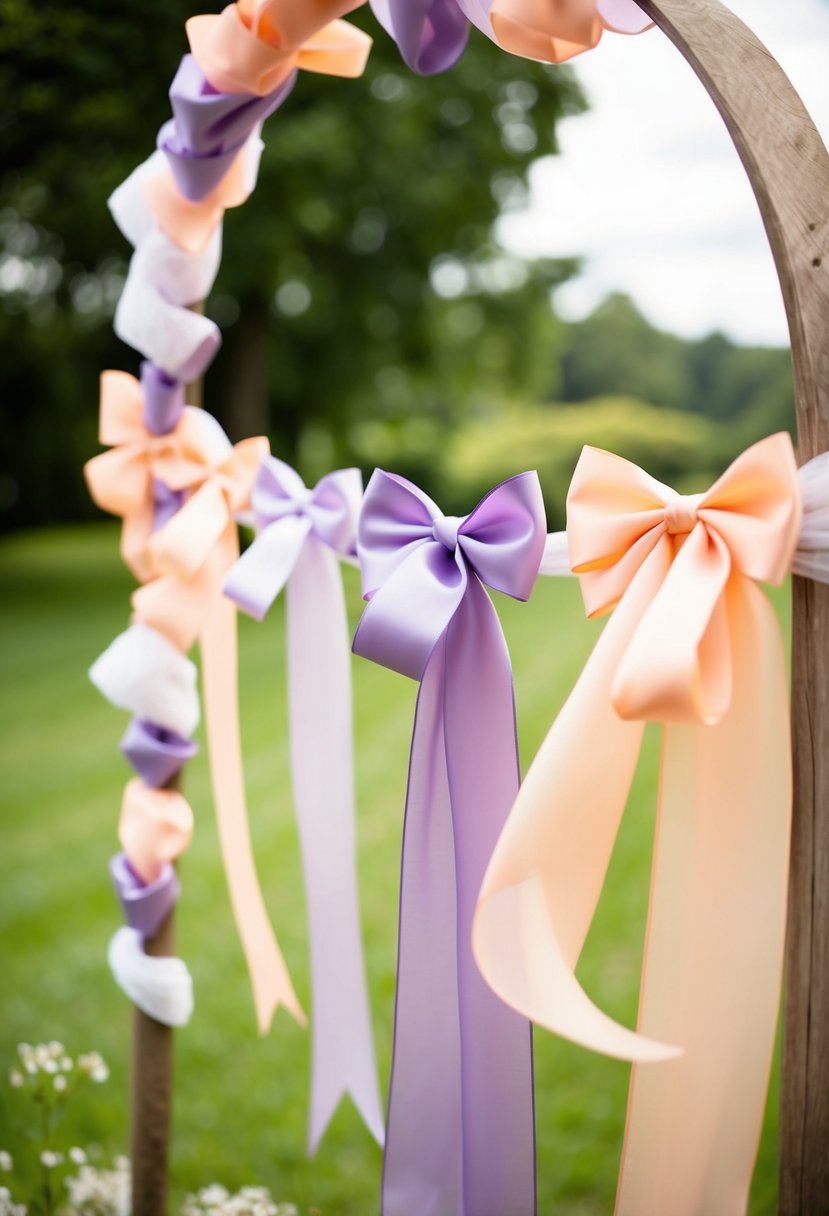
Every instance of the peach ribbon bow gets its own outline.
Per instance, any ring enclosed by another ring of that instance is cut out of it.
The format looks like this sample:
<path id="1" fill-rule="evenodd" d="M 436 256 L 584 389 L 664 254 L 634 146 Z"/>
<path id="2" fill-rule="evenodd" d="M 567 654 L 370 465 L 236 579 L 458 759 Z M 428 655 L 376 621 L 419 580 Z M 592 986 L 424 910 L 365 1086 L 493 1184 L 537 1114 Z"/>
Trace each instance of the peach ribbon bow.
<path id="1" fill-rule="evenodd" d="M 300 5 L 288 0 L 271 0 L 265 3 L 243 0 L 237 4 L 228 5 L 219 15 L 207 14 L 190 18 L 185 25 L 192 53 L 212 86 L 220 91 L 263 95 L 272 91 L 297 69 L 338 76 L 356 78 L 364 71 L 372 41 L 368 35 L 337 18 L 359 6 L 364 0 L 304 0 Z"/>
<path id="2" fill-rule="evenodd" d="M 145 582 L 156 574 L 148 547 L 154 525 L 154 481 L 159 481 L 172 488 L 183 487 L 202 474 L 203 470 L 217 454 L 216 430 L 201 410 L 186 406 L 175 428 L 165 435 L 154 435 L 145 425 L 141 384 L 135 377 L 121 371 L 105 371 L 101 377 L 99 441 L 111 449 L 86 462 L 84 472 L 91 497 L 100 508 L 122 517 L 121 554 L 126 564 L 140 581 Z"/>
<path id="3" fill-rule="evenodd" d="M 568 544 L 590 617 L 616 609 L 531 767 L 485 875 L 473 930 L 474 955 L 486 980 L 507 1003 L 542 1026 L 589 1048 L 639 1064 L 633 1070 L 617 1204 L 618 1216 L 740 1216 L 745 1210 L 760 1130 L 775 1032 L 784 938 L 791 800 L 791 773 L 786 674 L 777 618 L 755 580 L 780 583 L 789 570 L 798 539 L 802 510 L 791 440 L 781 433 L 756 444 L 737 459 L 707 494 L 683 498 L 624 459 L 587 447 L 579 460 L 568 497 Z M 658 820 L 637 1033 L 619 1025 L 592 1004 L 574 973 L 597 904 L 639 754 L 646 720 L 664 726 Z"/>

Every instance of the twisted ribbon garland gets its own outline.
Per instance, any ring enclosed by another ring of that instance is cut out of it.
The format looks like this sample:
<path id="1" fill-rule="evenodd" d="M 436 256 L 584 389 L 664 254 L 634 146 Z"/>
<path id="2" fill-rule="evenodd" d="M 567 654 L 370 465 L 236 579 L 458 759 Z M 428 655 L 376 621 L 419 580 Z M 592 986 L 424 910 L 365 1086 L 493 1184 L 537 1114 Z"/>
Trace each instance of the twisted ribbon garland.
<path id="1" fill-rule="evenodd" d="M 354 468 L 328 474 L 310 491 L 291 467 L 272 456 L 261 464 L 251 496 L 258 536 L 226 577 L 225 594 L 260 621 L 284 587 L 287 593 L 287 640 L 292 776 L 308 907 L 312 981 L 312 1080 L 308 1138 L 309 1152 L 313 1154 L 342 1097 L 349 1093 L 374 1137 L 382 1144 L 383 1129 L 360 928 L 357 890 L 350 659 L 347 620 L 338 556 L 354 554 L 362 487 L 361 474 Z"/>
<path id="2" fill-rule="evenodd" d="M 635 1062 L 617 1204 L 619 1216 L 742 1214 L 746 1207 L 771 1062 L 782 964 L 791 804 L 791 767 L 785 666 L 776 615 L 755 581 L 782 582 L 797 547 L 802 510 L 791 440 L 780 433 L 753 446 L 736 461 L 706 494 L 683 498 L 626 461 L 587 447 L 578 463 L 568 498 L 568 542 L 573 569 L 580 579 L 589 616 L 616 610 L 527 775 L 486 873 L 473 928 L 474 955 L 488 983 L 508 1004 L 542 1026 L 595 1050 Z M 576 980 L 575 967 L 596 906 L 638 757 L 646 720 L 664 726 L 660 802 L 637 1033 L 618 1025 L 593 1005 Z"/>
<path id="3" fill-rule="evenodd" d="M 414 1212 L 455 1213 L 459 1216 L 530 1216 L 535 1210 L 534 1143 L 531 1036 L 528 1024 L 491 995 L 476 969 L 469 946 L 472 917 L 483 873 L 519 784 L 512 674 L 504 636 L 484 584 L 520 600 L 529 598 L 544 547 L 544 509 L 536 473 L 525 473 L 498 486 L 464 519 L 446 517 L 412 482 L 377 470 L 367 488 L 357 537 L 366 607 L 353 643 L 355 652 L 420 681 L 413 734 L 403 842 L 395 1028 L 383 1182 L 383 1216 L 411 1216 Z"/>

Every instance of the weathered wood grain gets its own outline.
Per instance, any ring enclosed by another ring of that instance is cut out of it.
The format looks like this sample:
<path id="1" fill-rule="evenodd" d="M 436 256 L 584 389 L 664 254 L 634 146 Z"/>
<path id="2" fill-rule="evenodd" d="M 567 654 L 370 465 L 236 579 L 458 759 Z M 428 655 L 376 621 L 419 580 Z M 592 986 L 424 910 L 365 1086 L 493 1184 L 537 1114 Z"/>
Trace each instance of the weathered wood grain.
<path id="1" fill-rule="evenodd" d="M 790 329 L 795 385 L 799 457 L 801 463 L 829 447 L 829 157 L 811 118 L 779 65 L 752 32 L 718 0 L 637 0 L 682 53 L 711 96 L 727 126 L 755 192 L 778 271 Z M 825 1216 L 829 1211 L 829 587 L 796 578 L 793 582 L 793 673 L 792 722 L 795 789 L 784 1012 L 779 1213 L 783 1216 Z"/>

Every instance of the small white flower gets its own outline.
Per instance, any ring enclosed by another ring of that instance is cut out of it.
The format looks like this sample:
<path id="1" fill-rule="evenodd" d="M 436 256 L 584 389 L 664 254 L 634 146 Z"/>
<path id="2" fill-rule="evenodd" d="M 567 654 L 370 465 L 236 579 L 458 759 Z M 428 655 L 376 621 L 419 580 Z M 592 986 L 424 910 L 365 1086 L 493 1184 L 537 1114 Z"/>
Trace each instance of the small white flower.
<path id="1" fill-rule="evenodd" d="M 54 1077 L 53 1084 L 55 1091 L 59 1093 L 64 1092 L 67 1087 L 67 1082 L 66 1078 L 63 1074 L 59 1074 Z"/>
<path id="2" fill-rule="evenodd" d="M 76 1146 L 70 1148 L 68 1154 L 70 1160 L 77 1165 L 85 1165 L 87 1162 L 87 1153 L 81 1148 Z"/>
<path id="3" fill-rule="evenodd" d="M 18 1069 L 12 1069 L 9 1074 L 9 1083 L 14 1088 L 21 1088 L 24 1084 L 24 1076 Z"/>
<path id="4" fill-rule="evenodd" d="M 13 1169 L 13 1160 L 10 1154 L 4 1150 L 0 1150 L 0 1171 L 9 1172 Z"/>
<path id="5" fill-rule="evenodd" d="M 48 1045 L 47 1049 L 50 1055 L 54 1058 L 58 1058 L 65 1054 L 65 1050 L 64 1045 L 57 1040 L 53 1040 Z"/>
<path id="6" fill-rule="evenodd" d="M 48 1058 L 43 1066 L 43 1070 L 48 1074 L 53 1075 L 57 1073 L 59 1069 L 57 1061 L 52 1058 Z"/>
<path id="7" fill-rule="evenodd" d="M 64 1056 L 60 1061 L 60 1069 L 65 1072 L 70 1072 L 74 1066 L 73 1060 L 68 1056 Z"/>
<path id="8" fill-rule="evenodd" d="M 47 1150 L 43 1150 L 40 1155 L 40 1163 L 47 1169 L 55 1168 L 61 1165 L 64 1160 L 63 1154 Z"/>
<path id="9" fill-rule="evenodd" d="M 109 1070 L 107 1065 L 102 1063 L 90 1072 L 90 1079 L 95 1083 L 103 1083 L 107 1081 L 109 1077 Z"/>
<path id="10" fill-rule="evenodd" d="M 38 1070 L 38 1066 L 33 1057 L 29 1057 L 24 1062 L 24 1066 L 27 1073 L 31 1075 L 35 1074 Z"/>
<path id="11" fill-rule="evenodd" d="M 32 1046 L 25 1042 L 20 1042 L 17 1047 L 17 1051 L 20 1058 L 24 1060 L 32 1054 L 33 1050 Z"/>
<path id="12" fill-rule="evenodd" d="M 34 1059 L 37 1066 L 44 1067 L 50 1058 L 50 1054 L 48 1046 L 43 1044 L 39 1044 L 35 1046 L 33 1053 Z"/>

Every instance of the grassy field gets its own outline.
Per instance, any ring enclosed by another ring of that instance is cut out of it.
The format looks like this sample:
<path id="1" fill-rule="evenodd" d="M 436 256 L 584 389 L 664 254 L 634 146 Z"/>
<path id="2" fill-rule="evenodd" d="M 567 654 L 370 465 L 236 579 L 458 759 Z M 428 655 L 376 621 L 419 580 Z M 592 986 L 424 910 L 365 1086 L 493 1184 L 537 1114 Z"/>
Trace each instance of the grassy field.
<path id="1" fill-rule="evenodd" d="M 3 845 L 0 855 L 0 940 L 2 947 L 0 1070 L 11 1061 L 16 1042 L 61 1038 L 72 1052 L 99 1049 L 113 1067 L 110 1083 L 87 1093 L 67 1120 L 66 1143 L 96 1142 L 112 1153 L 126 1151 L 130 1010 L 106 971 L 106 945 L 120 918 L 108 876 L 122 786 L 129 772 L 116 747 L 127 718 L 107 704 L 85 679 L 88 665 L 126 622 L 130 581 L 118 562 L 116 528 L 104 526 L 12 537 L 0 546 L 0 777 L 2 781 Z M 251 997 L 221 870 L 203 753 L 187 769 L 186 790 L 198 820 L 195 841 L 183 864 L 178 947 L 193 972 L 198 1006 L 191 1026 L 178 1035 L 172 1179 L 174 1198 L 216 1179 L 233 1188 L 251 1182 L 267 1184 L 276 1196 L 326 1216 L 367 1216 L 377 1212 L 381 1156 L 350 1106 L 341 1108 L 314 1161 L 304 1158 L 309 1039 L 282 1013 L 267 1039 L 255 1034 Z M 387 1083 L 392 1019 L 400 841 L 415 684 L 358 659 L 355 668 L 361 898 L 381 1078 Z M 306 1008 L 309 1000 L 307 943 L 287 755 L 282 608 L 263 625 L 241 621 L 241 680 L 248 788 L 259 871 L 275 926 Z M 540 1216 L 591 1216 L 612 1211 L 629 1069 L 536 1032 L 539 1187 Z M 585 984 L 605 1008 L 631 1023 L 635 1016 L 652 835 L 657 755 L 655 734 L 648 739 L 596 924 L 579 969 Z M 523 764 L 531 758 L 592 645 L 598 629 L 584 621 L 577 586 L 562 580 L 542 580 L 529 606 L 498 600 L 514 660 Z M 776 1209 L 776 1084 L 774 1080 L 755 1183 L 751 1214 L 765 1216 Z M 0 1147 L 14 1148 L 15 1094 L 0 1082 Z M 360 613 L 357 575 L 345 572 L 353 621 Z"/>

